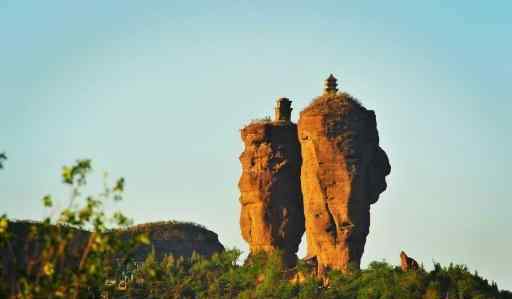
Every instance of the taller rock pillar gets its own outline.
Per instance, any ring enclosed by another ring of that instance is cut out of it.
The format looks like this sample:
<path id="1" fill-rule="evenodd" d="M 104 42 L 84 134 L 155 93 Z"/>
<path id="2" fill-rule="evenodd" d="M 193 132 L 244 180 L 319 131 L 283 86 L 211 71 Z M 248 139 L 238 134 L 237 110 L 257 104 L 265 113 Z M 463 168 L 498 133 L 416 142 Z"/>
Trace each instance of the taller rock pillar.
<path id="1" fill-rule="evenodd" d="M 336 269 L 346 272 L 352 268 L 359 268 L 370 224 L 370 205 L 376 202 L 379 196 L 387 187 L 385 179 L 391 169 L 386 153 L 380 148 L 375 113 L 363 107 L 357 100 L 345 93 L 338 93 L 336 79 L 331 75 L 326 81 L 325 94 L 317 98 L 300 114 L 298 129 L 302 155 L 301 181 L 304 203 L 308 258 L 316 258 L 318 275 L 323 275 L 327 269 Z"/>

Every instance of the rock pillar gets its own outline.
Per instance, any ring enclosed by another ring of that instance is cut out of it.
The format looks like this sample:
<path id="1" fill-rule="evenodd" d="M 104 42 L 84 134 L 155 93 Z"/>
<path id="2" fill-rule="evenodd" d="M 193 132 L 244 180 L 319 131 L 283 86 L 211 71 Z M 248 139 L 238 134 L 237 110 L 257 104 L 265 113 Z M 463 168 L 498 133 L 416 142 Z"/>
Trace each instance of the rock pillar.
<path id="1" fill-rule="evenodd" d="M 277 250 L 282 251 L 286 266 L 293 266 L 297 259 L 296 255 L 304 230 L 304 219 L 300 181 L 300 168 L 301 164 L 300 147 L 297 136 L 297 126 L 289 121 L 263 121 L 250 124 L 241 130 L 241 135 L 245 148 L 240 157 L 242 168 L 242 174 L 239 182 L 241 207 L 240 224 L 243 238 L 249 243 L 251 254 L 262 252 L 271 253 Z"/>
<path id="2" fill-rule="evenodd" d="M 329 91 L 313 101 L 311 105 L 301 112 L 298 127 L 302 156 L 301 181 L 304 203 L 308 257 L 316 258 L 318 275 L 323 275 L 328 268 L 348 272 L 352 267 L 359 268 L 370 224 L 370 205 L 377 201 L 380 193 L 387 188 L 385 178 L 391 170 L 387 155 L 379 146 L 379 139 L 374 112 L 366 109 L 348 94 Z"/>

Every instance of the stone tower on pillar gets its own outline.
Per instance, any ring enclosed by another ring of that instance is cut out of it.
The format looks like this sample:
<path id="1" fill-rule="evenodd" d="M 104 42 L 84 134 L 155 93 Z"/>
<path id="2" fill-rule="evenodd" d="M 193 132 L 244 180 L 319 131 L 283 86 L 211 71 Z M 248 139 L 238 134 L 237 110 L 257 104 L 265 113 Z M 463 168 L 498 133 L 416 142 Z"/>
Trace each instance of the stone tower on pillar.
<path id="1" fill-rule="evenodd" d="M 336 94 L 337 90 L 338 92 L 337 85 L 337 80 L 332 73 L 325 81 L 325 86 L 324 93 L 327 94 Z"/>
<path id="2" fill-rule="evenodd" d="M 275 113 L 275 117 L 274 121 L 279 122 L 290 122 L 291 120 L 291 112 L 292 110 L 291 105 L 291 101 L 287 98 L 282 97 L 284 98 L 279 98 L 276 102 Z"/>

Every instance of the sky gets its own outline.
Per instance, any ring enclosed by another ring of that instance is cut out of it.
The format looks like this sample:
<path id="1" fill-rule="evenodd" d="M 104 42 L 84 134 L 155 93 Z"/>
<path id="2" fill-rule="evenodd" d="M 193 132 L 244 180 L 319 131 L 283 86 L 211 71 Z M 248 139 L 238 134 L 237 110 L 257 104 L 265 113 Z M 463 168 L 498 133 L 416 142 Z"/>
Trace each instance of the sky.
<path id="1" fill-rule="evenodd" d="M 0 152 L 5 151 L 9 159 L 0 174 L 0 212 L 17 219 L 40 219 L 48 214 L 39 200 L 48 193 L 57 197 L 57 206 L 65 205 L 69 192 L 60 180 L 61 167 L 81 158 L 92 158 L 95 178 L 108 170 L 110 178 L 126 177 L 126 199 L 116 206 L 137 223 L 172 219 L 199 222 L 217 233 L 223 245 L 248 250 L 239 232 L 239 192 L 236 186 L 242 170 L 238 158 L 243 149 L 239 129 L 251 120 L 272 114 L 275 99 L 285 96 L 293 100 L 293 120 L 312 99 L 322 93 L 323 81 L 331 72 L 339 78 L 340 88 L 361 100 L 366 107 L 376 112 L 381 144 L 388 154 L 392 167 L 387 189 L 371 209 L 371 227 L 363 258 L 363 266 L 374 260 L 399 264 L 399 251 L 404 250 L 428 268 L 435 262 L 464 264 L 504 289 L 512 289 L 511 191 L 508 180 L 512 166 L 511 149 L 512 77 L 511 1 L 220 1 L 25 1 L 1 0 L 0 5 Z"/>

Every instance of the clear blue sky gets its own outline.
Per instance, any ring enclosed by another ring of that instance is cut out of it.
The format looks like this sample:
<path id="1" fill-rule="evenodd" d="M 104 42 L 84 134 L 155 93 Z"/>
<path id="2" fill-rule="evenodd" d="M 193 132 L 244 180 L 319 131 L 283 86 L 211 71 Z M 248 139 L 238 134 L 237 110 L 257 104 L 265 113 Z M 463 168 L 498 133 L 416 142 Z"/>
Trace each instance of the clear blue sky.
<path id="1" fill-rule="evenodd" d="M 196 221 L 219 233 L 223 245 L 248 249 L 240 236 L 238 224 L 239 208 L 237 183 L 241 170 L 237 157 L 243 149 L 238 129 L 249 120 L 271 114 L 276 97 L 290 97 L 297 113 L 322 91 L 322 80 L 331 72 L 341 77 L 341 88 L 361 99 L 367 108 L 376 110 L 382 146 L 388 153 L 393 169 L 388 179 L 389 188 L 372 208 L 372 223 L 363 263 L 384 259 L 397 265 L 402 248 L 430 268 L 433 261 L 462 263 L 506 289 L 512 289 L 511 191 L 509 181 L 511 168 L 512 58 L 512 2 L 508 1 L 333 1 L 24 1 L 4 0 L 0 4 L 0 151 L 6 151 L 10 159 L 0 175 L 0 212 L 21 219 L 38 219 L 45 215 L 39 200 L 45 194 L 65 195 L 59 176 L 60 168 L 78 158 L 92 158 L 97 169 L 127 177 L 127 197 L 121 208 L 138 223 L 170 219 Z"/>

